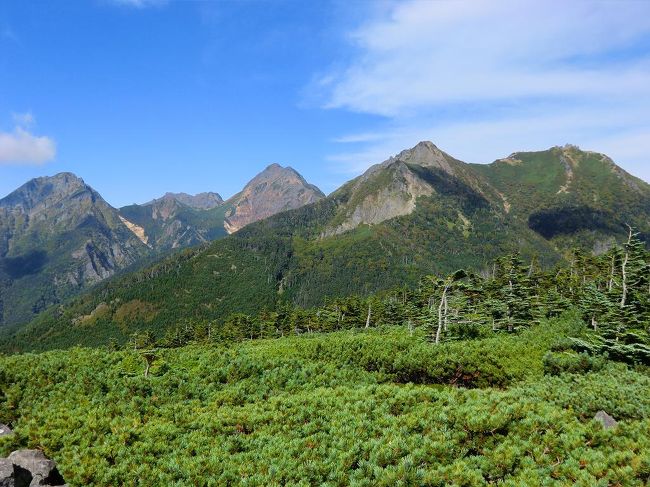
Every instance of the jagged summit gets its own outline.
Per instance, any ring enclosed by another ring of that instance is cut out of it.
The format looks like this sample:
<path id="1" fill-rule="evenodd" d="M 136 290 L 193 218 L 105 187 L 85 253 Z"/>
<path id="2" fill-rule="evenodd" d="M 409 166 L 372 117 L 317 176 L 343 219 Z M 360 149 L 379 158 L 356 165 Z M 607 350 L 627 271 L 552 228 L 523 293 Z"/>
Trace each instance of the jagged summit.
<path id="1" fill-rule="evenodd" d="M 316 186 L 309 184 L 297 170 L 290 166 L 283 166 L 277 163 L 271 163 L 262 171 L 255 176 L 246 186 L 254 185 L 257 180 L 271 179 L 292 178 L 294 177 L 298 180 L 318 191 L 320 191 Z"/>
<path id="2" fill-rule="evenodd" d="M 162 201 L 173 200 L 195 209 L 209 209 L 214 208 L 220 205 L 224 202 L 220 194 L 213 192 L 204 192 L 192 195 L 182 192 L 178 193 L 168 192 L 161 197 L 150 201 L 144 204 L 147 205 L 151 205 Z"/>
<path id="3" fill-rule="evenodd" d="M 45 202 L 51 204 L 61 200 L 76 192 L 83 190 L 94 192 L 83 180 L 74 174 L 69 172 L 63 172 L 55 175 L 35 178 L 29 181 L 5 197 L 0 200 L 0 208 L 21 207 L 26 210 L 33 209 L 41 204 Z"/>
<path id="4" fill-rule="evenodd" d="M 409 164 L 415 164 L 427 167 L 435 167 L 444 170 L 449 173 L 453 173 L 453 169 L 450 163 L 451 156 L 442 151 L 430 141 L 421 141 L 412 148 L 404 150 L 397 155 L 389 160 L 397 160 Z"/>
<path id="5" fill-rule="evenodd" d="M 458 160 L 441 150 L 430 141 L 421 141 L 413 147 L 402 151 L 383 162 L 372 166 L 362 175 L 346 184 L 332 195 L 345 203 L 339 206 L 337 220 L 325 230 L 324 235 L 340 234 L 364 224 L 375 225 L 393 218 L 410 214 L 415 210 L 418 198 L 450 192 L 450 186 L 455 186 L 454 192 L 461 188 L 479 198 L 492 198 L 495 191 L 472 171 L 470 165 Z"/>
<path id="6" fill-rule="evenodd" d="M 233 233 L 251 223 L 268 217 L 279 212 L 297 208 L 317 201 L 325 197 L 320 189 L 306 181 L 297 171 L 290 167 L 284 167 L 274 162 L 268 166 L 248 183 L 241 192 L 229 199 L 226 203 L 229 207 L 224 223 L 224 227 L 228 233 Z"/>
<path id="7" fill-rule="evenodd" d="M 109 205 L 97 192 L 76 175 L 67 172 L 31 180 L 0 201 L 0 323 L 12 323 L 30 319 L 33 313 L 59 301 L 91 284 L 95 283 L 134 263 L 148 253 L 147 247 L 120 219 L 117 210 Z"/>

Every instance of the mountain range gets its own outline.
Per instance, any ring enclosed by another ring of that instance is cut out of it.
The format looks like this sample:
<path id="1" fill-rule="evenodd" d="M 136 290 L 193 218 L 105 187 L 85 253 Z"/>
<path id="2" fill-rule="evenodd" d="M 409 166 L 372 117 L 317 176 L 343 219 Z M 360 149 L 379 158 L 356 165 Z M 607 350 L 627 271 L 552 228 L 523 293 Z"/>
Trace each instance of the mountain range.
<path id="1" fill-rule="evenodd" d="M 402 285 L 414 285 L 425 272 L 443 274 L 462 268 L 489 273 L 488 262 L 514 250 L 540 267 L 565 262 L 573 246 L 599 253 L 625 238 L 628 223 L 640 231 L 644 239 L 650 231 L 650 185 L 620 169 L 608 156 L 569 145 L 536 152 L 519 152 L 485 165 L 464 163 L 437 148 L 432 142 L 422 142 L 374 166 L 326 197 L 293 171 L 270 166 L 238 195 L 213 208 L 196 210 L 171 195 L 134 209 L 121 209 L 119 215 L 150 240 L 139 244 L 167 249 L 206 241 L 231 232 L 230 236 L 174 254 L 140 270 L 113 278 L 62 306 L 48 310 L 8 339 L 6 348 L 21 349 L 104 343 L 111 337 L 124 342 L 132 332 L 147 329 L 157 334 L 188 319 L 221 322 L 234 312 L 252 313 L 274 308 L 286 301 L 302 306 L 317 305 L 331 297 L 370 292 Z M 202 219 L 188 216 L 200 211 L 210 215 L 214 228 L 196 223 Z M 268 177 L 277 171 L 285 175 L 275 185 Z M 253 223 L 251 208 L 260 208 L 260 219 Z M 268 208 L 267 194 L 276 201 Z"/>
<path id="2" fill-rule="evenodd" d="M 34 179 L 0 200 L 0 324 L 14 324 L 27 321 L 44 309 L 117 273 L 140 265 L 178 248 L 200 244 L 225 236 L 234 229 L 282 211 L 316 201 L 324 196 L 318 188 L 307 183 L 295 170 L 273 164 L 248 183 L 242 191 L 225 202 L 218 193 L 202 193 L 194 196 L 181 193 L 170 193 L 142 205 L 133 205 L 117 209 L 109 205 L 96 191 L 75 175 L 68 173 Z"/>

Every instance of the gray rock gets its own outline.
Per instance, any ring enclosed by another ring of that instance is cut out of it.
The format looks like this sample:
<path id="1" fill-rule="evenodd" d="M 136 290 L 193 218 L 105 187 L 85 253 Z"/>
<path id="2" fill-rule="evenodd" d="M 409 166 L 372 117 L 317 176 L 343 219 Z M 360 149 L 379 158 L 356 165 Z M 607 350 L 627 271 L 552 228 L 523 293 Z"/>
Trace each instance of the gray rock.
<path id="1" fill-rule="evenodd" d="M 0 437 L 5 436 L 11 435 L 13 432 L 7 425 L 0 423 Z"/>
<path id="2" fill-rule="evenodd" d="M 7 459 L 14 465 L 14 475 L 16 478 L 16 487 L 22 487 L 23 484 L 30 487 L 45 486 L 60 486 L 64 485 L 64 481 L 56 466 L 55 462 L 49 459 L 39 450 L 22 450 L 12 452 Z M 25 478 L 29 477 L 29 484 L 18 483 L 18 476 Z"/>
<path id="3" fill-rule="evenodd" d="M 616 420 L 604 411 L 600 410 L 595 414 L 594 419 L 602 424 L 603 428 L 607 430 L 616 428 L 618 424 Z"/>
<path id="4" fill-rule="evenodd" d="M 7 459 L 0 459 L 0 487 L 15 487 L 14 468 L 12 463 Z"/>

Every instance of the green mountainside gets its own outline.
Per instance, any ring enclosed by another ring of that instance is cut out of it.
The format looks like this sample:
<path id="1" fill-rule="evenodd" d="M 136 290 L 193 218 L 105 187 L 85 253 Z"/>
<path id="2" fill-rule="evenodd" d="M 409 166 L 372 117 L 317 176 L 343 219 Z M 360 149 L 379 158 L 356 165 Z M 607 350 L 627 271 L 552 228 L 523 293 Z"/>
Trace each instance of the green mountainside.
<path id="1" fill-rule="evenodd" d="M 33 179 L 0 201 L 0 324 L 14 324 L 29 320 L 37 313 L 86 287 L 102 280 L 146 257 L 150 250 L 121 223 L 118 212 L 104 201 L 99 194 L 71 173 L 62 173 L 52 177 Z"/>
<path id="2" fill-rule="evenodd" d="M 502 196 L 505 209 L 536 232 L 561 247 L 578 244 L 586 248 L 599 252 L 610 246 L 614 238 L 622 238 L 627 231 L 626 224 L 639 229 L 645 234 L 648 230 L 650 221 L 650 185 L 624 171 L 605 155 L 581 150 L 571 145 L 540 152 L 515 153 L 490 165 L 473 165 L 474 170 L 481 174 Z"/>
<path id="3" fill-rule="evenodd" d="M 163 197 L 143 205 L 132 205 L 117 210 L 106 203 L 98 193 L 73 174 L 67 173 L 32 180 L 0 201 L 0 324 L 13 327 L 29 321 L 38 313 L 116 274 L 144 266 L 178 249 L 208 242 L 226 236 L 234 224 L 240 227 L 273 214 L 318 200 L 323 196 L 319 189 L 307 183 L 295 170 L 274 164 L 259 174 L 237 195 L 226 202 L 216 193 L 204 193 L 193 195 L 168 193 Z"/>
<path id="4" fill-rule="evenodd" d="M 45 313 L 19 333 L 16 341 L 23 347 L 80 343 L 91 345 L 105 343 L 110 337 L 124 342 L 134 331 L 148 329 L 161 336 L 168 329 L 186 321 L 223 321 L 234 312 L 254 313 L 287 302 L 302 306 L 313 306 L 338 296 L 369 293 L 398 286 L 415 286 L 422 274 L 445 274 L 461 267 L 488 274 L 494 258 L 517 250 L 526 261 L 542 267 L 565 261 L 572 246 L 599 253 L 626 237 L 626 223 L 633 224 L 644 236 L 649 230 L 650 186 L 620 170 L 607 157 L 568 146 L 535 153 L 521 153 L 488 165 L 471 165 L 458 161 L 426 141 L 379 164 L 321 201 L 250 224 L 227 238 L 177 254 L 142 271 L 113 280 L 63 306 Z"/>

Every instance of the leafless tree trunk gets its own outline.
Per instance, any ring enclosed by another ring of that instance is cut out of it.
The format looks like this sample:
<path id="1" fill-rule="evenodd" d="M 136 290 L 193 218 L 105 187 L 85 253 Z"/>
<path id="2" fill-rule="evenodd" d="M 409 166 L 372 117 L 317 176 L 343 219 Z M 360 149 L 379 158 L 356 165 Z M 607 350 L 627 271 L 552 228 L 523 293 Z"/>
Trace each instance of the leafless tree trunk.
<path id="1" fill-rule="evenodd" d="M 367 317 L 365 325 L 366 330 L 368 328 L 369 328 L 371 321 L 371 306 L 369 303 Z"/>
<path id="2" fill-rule="evenodd" d="M 445 292 L 444 301 L 444 332 L 448 331 L 448 302 L 446 293 Z"/>
<path id="3" fill-rule="evenodd" d="M 438 326 L 435 339 L 435 343 L 438 344 L 440 340 L 441 331 L 446 320 L 446 298 L 449 287 L 447 284 L 444 288 L 441 299 L 438 309 Z"/>
<path id="4" fill-rule="evenodd" d="M 629 230 L 629 234 L 625 253 L 622 265 L 622 295 L 620 305 L 621 308 L 624 308 L 626 304 L 627 294 L 627 266 L 629 259 L 629 246 L 631 242 L 632 236 L 632 228 L 628 225 Z"/>

